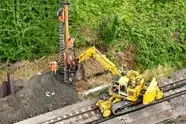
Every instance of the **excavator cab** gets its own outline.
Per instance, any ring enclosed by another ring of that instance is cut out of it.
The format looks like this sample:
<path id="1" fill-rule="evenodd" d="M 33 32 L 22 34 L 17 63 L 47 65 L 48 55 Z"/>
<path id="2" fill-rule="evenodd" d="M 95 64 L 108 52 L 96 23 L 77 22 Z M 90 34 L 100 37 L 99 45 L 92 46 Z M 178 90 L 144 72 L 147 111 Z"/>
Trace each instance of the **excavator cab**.
<path id="1" fill-rule="evenodd" d="M 118 76 L 114 76 L 111 87 L 109 91 L 109 95 L 114 96 L 120 98 L 128 97 L 127 96 L 128 92 L 127 88 L 129 79 L 123 76 L 122 76 L 116 75 Z"/>
<path id="2" fill-rule="evenodd" d="M 119 98 L 128 100 L 133 101 L 137 101 L 138 97 L 139 97 L 140 93 L 143 89 L 144 83 L 144 79 L 140 77 L 140 76 L 137 71 L 130 70 L 130 72 L 129 70 L 125 76 L 118 75 L 114 77 L 112 83 L 111 87 L 109 91 L 109 95 Z"/>
<path id="3" fill-rule="evenodd" d="M 127 97 L 128 92 L 127 89 L 126 85 L 124 84 L 120 84 L 119 89 L 119 94 L 124 97 Z"/>

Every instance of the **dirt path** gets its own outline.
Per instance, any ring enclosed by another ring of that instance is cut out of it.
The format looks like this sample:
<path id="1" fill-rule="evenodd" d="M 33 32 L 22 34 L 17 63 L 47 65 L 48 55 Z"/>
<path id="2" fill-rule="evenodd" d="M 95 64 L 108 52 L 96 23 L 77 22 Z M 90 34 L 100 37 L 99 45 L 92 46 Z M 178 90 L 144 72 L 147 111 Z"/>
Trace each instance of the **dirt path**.
<path id="1" fill-rule="evenodd" d="M 12 123 L 41 114 L 59 108 L 75 103 L 78 99 L 78 95 L 75 90 L 71 84 L 64 84 L 62 78 L 62 76 L 58 74 L 57 75 L 53 75 L 49 72 L 41 75 L 36 75 L 29 80 L 25 85 L 22 90 L 21 90 L 16 93 L 2 99 L 0 99 L 0 124 L 8 124 Z"/>

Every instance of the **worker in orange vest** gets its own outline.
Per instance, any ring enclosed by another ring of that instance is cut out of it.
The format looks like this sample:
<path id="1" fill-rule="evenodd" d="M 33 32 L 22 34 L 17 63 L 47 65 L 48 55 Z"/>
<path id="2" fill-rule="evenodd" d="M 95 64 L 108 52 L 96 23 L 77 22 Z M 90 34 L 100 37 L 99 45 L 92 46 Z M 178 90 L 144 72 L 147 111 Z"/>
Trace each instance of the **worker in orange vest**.
<path id="1" fill-rule="evenodd" d="M 50 71 L 55 74 L 56 74 L 57 68 L 57 62 L 55 61 L 53 61 L 49 63 Z"/>
<path id="2" fill-rule="evenodd" d="M 65 54 L 64 52 L 65 59 L 66 65 L 67 63 L 67 68 L 73 68 L 71 67 L 75 65 L 75 61 L 74 63 L 72 56 L 70 55 L 70 51 L 66 50 Z"/>

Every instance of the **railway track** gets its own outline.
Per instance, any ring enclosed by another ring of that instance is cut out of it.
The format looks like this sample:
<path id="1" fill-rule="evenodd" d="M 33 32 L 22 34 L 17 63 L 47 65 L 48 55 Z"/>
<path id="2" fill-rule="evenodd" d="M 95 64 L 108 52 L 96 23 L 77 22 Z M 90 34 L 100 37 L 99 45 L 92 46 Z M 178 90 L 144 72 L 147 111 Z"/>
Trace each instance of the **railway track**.
<path id="1" fill-rule="evenodd" d="M 122 113 L 117 115 L 113 115 L 107 118 L 103 118 L 101 113 L 99 109 L 95 106 L 90 106 L 90 107 L 79 110 L 70 114 L 65 115 L 60 117 L 55 118 L 51 120 L 48 120 L 44 122 L 40 123 L 41 124 L 78 124 L 78 123 L 97 124 L 114 118 L 131 112 L 136 111 L 145 107 L 160 103 L 161 102 L 166 101 L 179 96 L 186 94 L 186 78 L 180 77 L 180 79 L 175 81 L 172 81 L 166 82 L 159 88 L 164 92 L 164 96 L 163 99 L 158 100 L 146 105 L 140 104 L 136 106 L 131 107 L 127 109 L 126 110 L 126 111 Z"/>
<path id="2" fill-rule="evenodd" d="M 89 106 L 89 107 L 79 110 L 69 114 L 67 114 L 63 116 L 55 118 L 51 120 L 46 121 L 39 124 L 54 124 L 52 123 L 61 124 L 73 124 L 74 120 L 75 123 L 74 124 L 78 123 L 76 122 L 80 122 L 79 123 L 83 120 L 84 121 L 89 120 L 90 122 L 90 117 L 94 118 L 95 119 L 99 119 L 101 116 L 101 114 L 98 108 L 96 107 L 98 106 Z"/>

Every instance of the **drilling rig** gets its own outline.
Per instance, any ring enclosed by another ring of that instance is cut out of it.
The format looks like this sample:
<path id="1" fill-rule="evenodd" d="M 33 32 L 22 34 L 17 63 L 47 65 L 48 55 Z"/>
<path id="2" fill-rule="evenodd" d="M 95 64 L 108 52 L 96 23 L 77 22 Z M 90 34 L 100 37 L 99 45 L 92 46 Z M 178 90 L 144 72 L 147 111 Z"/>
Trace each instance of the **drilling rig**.
<path id="1" fill-rule="evenodd" d="M 77 68 L 76 64 L 75 63 L 76 58 L 75 55 L 74 47 L 73 42 L 74 44 L 74 38 L 71 38 L 69 35 L 68 15 L 68 9 L 69 3 L 62 3 L 60 8 L 59 9 L 57 13 L 57 15 L 59 22 L 59 41 L 60 45 L 59 62 L 59 72 L 64 75 L 64 82 L 71 83 L 73 83 L 75 79 L 75 75 Z"/>

